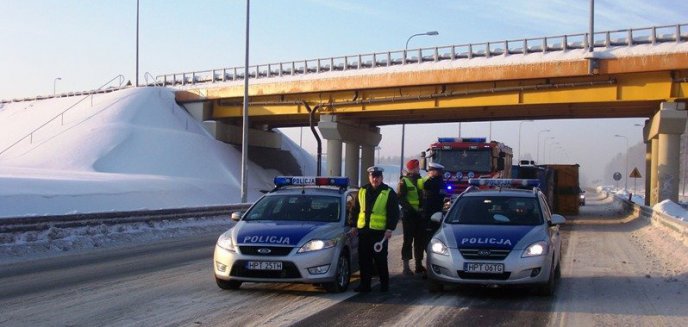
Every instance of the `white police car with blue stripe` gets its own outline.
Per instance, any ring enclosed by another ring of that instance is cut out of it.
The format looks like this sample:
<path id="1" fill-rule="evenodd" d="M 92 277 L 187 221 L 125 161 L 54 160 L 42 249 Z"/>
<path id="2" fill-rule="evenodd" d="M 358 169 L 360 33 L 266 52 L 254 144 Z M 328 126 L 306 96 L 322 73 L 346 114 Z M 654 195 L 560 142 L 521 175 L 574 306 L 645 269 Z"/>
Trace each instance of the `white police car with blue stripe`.
<path id="1" fill-rule="evenodd" d="M 427 250 L 427 262 L 430 291 L 441 291 L 446 284 L 511 285 L 524 285 L 533 286 L 543 295 L 553 295 L 556 281 L 560 274 L 561 241 L 558 227 L 565 222 L 564 216 L 552 214 L 544 197 L 537 187 L 537 180 L 476 179 L 469 181 L 473 186 L 457 197 L 444 217 L 440 213 L 433 215 L 433 221 L 441 221 L 441 225 L 429 243 Z M 496 187 L 496 189 L 479 190 L 478 187 Z M 531 187 L 531 190 L 515 189 L 511 187 Z"/>
<path id="2" fill-rule="evenodd" d="M 257 201 L 241 217 L 233 214 L 233 220 L 238 220 L 235 225 L 219 237 L 214 253 L 214 272 L 217 285 L 223 289 L 238 289 L 243 282 L 270 282 L 311 283 L 321 285 L 331 292 L 341 292 L 347 290 L 352 272 L 358 270 L 357 247 L 358 239 L 350 233 L 351 227 L 346 225 L 348 210 L 356 197 L 357 189 L 348 189 L 348 177 L 289 177 L 281 176 L 275 178 L 275 188 Z"/>

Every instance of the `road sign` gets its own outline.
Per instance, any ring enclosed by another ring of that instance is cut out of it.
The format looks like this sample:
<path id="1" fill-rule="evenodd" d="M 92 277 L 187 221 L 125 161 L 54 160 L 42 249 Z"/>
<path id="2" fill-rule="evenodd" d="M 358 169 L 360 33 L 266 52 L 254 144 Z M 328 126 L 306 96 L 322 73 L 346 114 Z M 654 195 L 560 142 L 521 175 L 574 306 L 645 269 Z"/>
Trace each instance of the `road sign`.
<path id="1" fill-rule="evenodd" d="M 622 179 L 622 174 L 619 172 L 615 172 L 613 175 L 613 179 L 616 181 L 618 181 Z"/>
<path id="2" fill-rule="evenodd" d="M 629 176 L 631 178 L 640 178 L 642 177 L 637 167 L 635 167 Z"/>

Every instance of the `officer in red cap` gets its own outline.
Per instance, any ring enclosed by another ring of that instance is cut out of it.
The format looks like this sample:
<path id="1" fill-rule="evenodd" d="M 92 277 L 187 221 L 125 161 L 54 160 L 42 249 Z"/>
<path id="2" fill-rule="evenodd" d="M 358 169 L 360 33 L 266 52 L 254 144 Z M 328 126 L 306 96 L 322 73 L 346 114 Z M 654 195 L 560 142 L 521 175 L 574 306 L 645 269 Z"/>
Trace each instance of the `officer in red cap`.
<path id="1" fill-rule="evenodd" d="M 400 179 L 397 189 L 399 200 L 401 207 L 401 214 L 403 230 L 403 243 L 401 253 L 403 264 L 403 275 L 413 275 L 409 262 L 412 258 L 415 258 L 415 267 L 416 273 L 422 273 L 424 269 L 422 265 L 425 241 L 424 240 L 426 231 L 424 220 L 421 214 L 422 202 L 422 194 L 424 180 L 421 177 L 419 171 L 419 161 L 415 159 L 407 161 L 405 173 Z"/>

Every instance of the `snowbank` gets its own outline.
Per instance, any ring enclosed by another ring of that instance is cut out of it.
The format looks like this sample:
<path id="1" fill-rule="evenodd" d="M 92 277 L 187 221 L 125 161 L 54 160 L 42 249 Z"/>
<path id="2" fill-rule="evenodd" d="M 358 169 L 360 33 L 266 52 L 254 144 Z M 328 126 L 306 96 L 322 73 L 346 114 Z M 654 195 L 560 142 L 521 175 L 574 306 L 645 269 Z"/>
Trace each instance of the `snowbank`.
<path id="1" fill-rule="evenodd" d="M 20 140 L 18 144 L 0 155 L 0 217 L 46 215 L 77 213 L 189 207 L 240 203 L 241 154 L 236 148 L 216 140 L 181 107 L 176 104 L 173 91 L 166 88 L 132 88 L 111 93 L 96 95 L 91 99 L 78 97 L 54 99 L 30 102 L 6 103 L 0 110 L 0 130 L 4 131 L 0 143 L 0 152 Z M 272 188 L 272 178 L 279 173 L 273 170 L 267 171 L 249 161 L 248 197 L 250 202 L 261 195 L 259 190 Z M 309 155 L 284 136 L 283 148 L 293 153 L 306 170 L 313 168 Z M 21 139 L 43 124 L 47 124 L 29 138 Z"/>
<path id="2" fill-rule="evenodd" d="M 664 213 L 664 214 L 675 218 L 679 220 L 688 222 L 688 210 L 685 209 L 678 204 L 670 200 L 665 200 L 659 203 L 658 203 L 653 206 L 653 210 Z"/>

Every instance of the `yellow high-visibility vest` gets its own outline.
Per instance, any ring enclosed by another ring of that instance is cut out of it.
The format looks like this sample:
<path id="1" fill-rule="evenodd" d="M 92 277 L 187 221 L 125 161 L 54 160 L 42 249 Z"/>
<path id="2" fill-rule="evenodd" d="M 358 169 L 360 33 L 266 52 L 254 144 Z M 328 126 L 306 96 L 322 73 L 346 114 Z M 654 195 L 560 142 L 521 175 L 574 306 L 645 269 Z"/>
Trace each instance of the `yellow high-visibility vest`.
<path id="1" fill-rule="evenodd" d="M 369 228 L 375 230 L 386 230 L 387 210 L 387 203 L 390 191 L 389 189 L 386 189 L 381 191 L 376 199 L 371 212 L 369 224 Z M 362 188 L 358 193 L 360 208 L 357 224 L 357 228 L 361 229 L 365 227 L 366 201 L 366 189 Z"/>
<path id="2" fill-rule="evenodd" d="M 419 192 L 423 190 L 424 181 L 422 178 L 418 178 L 415 186 L 411 179 L 405 176 L 401 179 L 404 181 L 407 190 L 406 195 L 406 199 L 411 206 L 417 211 L 419 210 L 420 201 Z"/>

